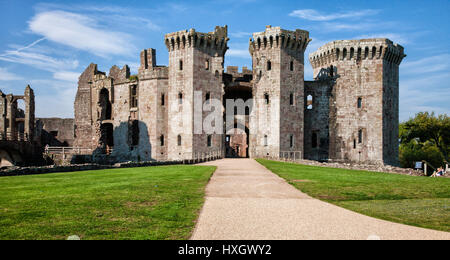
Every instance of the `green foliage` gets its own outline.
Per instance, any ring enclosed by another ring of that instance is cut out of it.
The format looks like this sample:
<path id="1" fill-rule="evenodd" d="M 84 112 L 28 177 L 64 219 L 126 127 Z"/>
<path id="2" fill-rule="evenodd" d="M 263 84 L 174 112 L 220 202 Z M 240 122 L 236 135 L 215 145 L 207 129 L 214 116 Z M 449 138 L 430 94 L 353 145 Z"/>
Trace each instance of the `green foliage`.
<path id="1" fill-rule="evenodd" d="M 136 75 L 131 75 L 129 79 L 132 83 L 133 82 L 138 81 L 138 76 Z"/>
<path id="2" fill-rule="evenodd" d="M 434 113 L 422 112 L 406 122 L 400 124 L 400 136 L 401 140 L 400 151 L 400 162 L 403 167 L 413 167 L 415 161 L 425 160 L 432 164 L 435 167 L 439 167 L 444 165 L 444 161 L 449 161 L 448 156 L 450 152 L 450 119 L 445 113 L 436 117 Z"/>
<path id="3" fill-rule="evenodd" d="M 450 179 L 444 178 L 432 178 L 394 174 L 311 166 L 258 159 L 258 161 L 270 170 L 286 180 L 295 187 L 308 195 L 351 210 L 370 216 L 400 223 L 450 232 L 450 216 L 449 212 L 450 194 Z"/>

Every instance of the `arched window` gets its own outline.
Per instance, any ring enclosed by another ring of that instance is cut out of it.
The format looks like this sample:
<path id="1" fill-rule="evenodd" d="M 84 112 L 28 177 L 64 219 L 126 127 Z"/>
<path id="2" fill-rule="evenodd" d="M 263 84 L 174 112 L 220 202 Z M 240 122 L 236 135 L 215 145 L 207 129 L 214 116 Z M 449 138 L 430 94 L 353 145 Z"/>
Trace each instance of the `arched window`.
<path id="1" fill-rule="evenodd" d="M 177 140 L 178 147 L 179 146 L 183 145 L 182 144 L 182 139 L 181 135 L 178 135 Z"/>
<path id="2" fill-rule="evenodd" d="M 270 60 L 267 62 L 267 71 L 271 71 L 272 67 L 272 64 Z"/>
<path id="3" fill-rule="evenodd" d="M 267 148 L 268 144 L 268 137 L 266 134 L 264 137 L 264 146 L 266 146 Z"/>
<path id="4" fill-rule="evenodd" d="M 139 121 L 137 120 L 133 120 L 131 126 L 131 144 L 132 146 L 136 146 L 139 145 Z"/>
<path id="5" fill-rule="evenodd" d="M 344 61 L 347 57 L 347 50 L 345 47 L 343 50 L 343 59 Z"/>
<path id="6" fill-rule="evenodd" d="M 291 106 L 295 105 L 294 104 L 294 95 L 292 92 L 290 95 L 290 101 L 289 101 Z"/>
<path id="7" fill-rule="evenodd" d="M 210 92 L 207 92 L 205 98 L 206 103 L 209 104 L 210 102 L 210 97 L 211 99 L 210 95 L 211 96 Z"/>
<path id="8" fill-rule="evenodd" d="M 358 143 L 360 143 L 360 145 L 363 141 L 363 133 L 362 129 L 359 129 L 358 134 Z"/>
<path id="9" fill-rule="evenodd" d="M 161 135 L 160 138 L 160 146 L 164 147 L 163 146 L 165 145 L 165 140 L 164 135 Z"/>
<path id="10" fill-rule="evenodd" d="M 138 86 L 136 85 L 132 85 L 130 88 L 130 102 L 131 108 L 137 108 L 138 106 Z"/>
<path id="11" fill-rule="evenodd" d="M 358 108 L 362 108 L 362 99 L 360 96 L 357 101 L 357 106 Z"/>
<path id="12" fill-rule="evenodd" d="M 208 59 L 205 61 L 205 70 L 209 70 L 210 68 L 210 63 Z"/>
<path id="13" fill-rule="evenodd" d="M 210 147 L 212 146 L 212 137 L 213 136 L 209 135 L 207 137 L 207 146 Z"/>
<path id="14" fill-rule="evenodd" d="M 161 106 L 165 106 L 165 95 L 163 92 L 161 95 Z"/>
<path id="15" fill-rule="evenodd" d="M 316 132 L 313 132 L 312 135 L 311 140 L 311 144 L 312 148 L 317 148 L 318 144 L 318 136 Z"/>
<path id="16" fill-rule="evenodd" d="M 353 46 L 350 50 L 350 59 L 349 57 L 350 60 L 353 59 L 354 55 L 354 50 Z"/>
<path id="17" fill-rule="evenodd" d="M 266 93 L 264 94 L 265 104 L 269 104 L 270 102 L 270 98 L 268 93 Z"/>
<path id="18" fill-rule="evenodd" d="M 313 108 L 313 97 L 311 94 L 307 96 L 306 102 L 306 106 L 308 110 L 314 109 Z"/>
<path id="19" fill-rule="evenodd" d="M 372 49 L 372 53 L 371 57 L 372 59 L 375 58 L 376 53 L 376 49 L 375 45 Z"/>
<path id="20" fill-rule="evenodd" d="M 294 71 L 294 61 L 291 61 L 290 64 L 290 71 Z"/>
<path id="21" fill-rule="evenodd" d="M 368 59 L 369 57 L 369 49 L 367 46 L 365 49 L 364 59 Z"/>
<path id="22" fill-rule="evenodd" d="M 220 76 L 220 74 L 218 70 L 216 70 L 215 75 L 216 78 L 219 78 Z"/>
<path id="23" fill-rule="evenodd" d="M 182 71 L 183 69 L 183 60 L 180 60 L 179 63 L 179 70 Z"/>
<path id="24" fill-rule="evenodd" d="M 184 104 L 183 103 L 183 93 L 180 92 L 178 95 L 179 106 L 180 105 Z"/>

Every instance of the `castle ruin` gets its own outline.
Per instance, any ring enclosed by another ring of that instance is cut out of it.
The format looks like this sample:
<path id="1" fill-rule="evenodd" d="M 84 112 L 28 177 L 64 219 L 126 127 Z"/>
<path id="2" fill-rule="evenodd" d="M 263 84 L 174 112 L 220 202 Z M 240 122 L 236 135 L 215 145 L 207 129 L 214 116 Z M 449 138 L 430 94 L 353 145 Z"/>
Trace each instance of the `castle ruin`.
<path id="1" fill-rule="evenodd" d="M 128 65 L 121 68 L 113 66 L 107 74 L 98 70 L 97 65 L 90 64 L 79 78 L 78 89 L 74 106 L 75 111 L 74 128 L 74 146 L 88 148 L 112 161 L 188 160 L 207 155 L 222 157 L 280 158 L 288 156 L 313 160 L 398 165 L 399 89 L 399 65 L 405 56 L 403 47 L 387 39 L 370 39 L 335 41 L 323 46 L 309 56 L 314 72 L 314 81 L 304 81 L 304 54 L 310 40 L 308 31 L 300 30 L 291 31 L 269 26 L 262 32 L 254 33 L 249 43 L 249 50 L 253 64 L 252 69 L 243 68 L 241 73 L 237 67 L 224 68 L 225 55 L 228 49 L 228 27 L 217 27 L 211 33 L 200 33 L 193 29 L 167 34 L 164 39 L 169 55 L 169 66 L 157 66 L 155 49 L 142 50 L 140 57 L 140 67 L 137 75 L 131 75 Z M 196 122 L 210 121 L 210 113 L 219 109 L 221 121 L 214 121 L 213 125 L 224 124 L 222 132 L 207 133 L 199 130 Z M 218 100 L 221 104 L 220 109 L 213 103 Z M 241 100 L 242 107 L 234 107 Z M 231 118 L 233 124 L 225 124 Z"/>

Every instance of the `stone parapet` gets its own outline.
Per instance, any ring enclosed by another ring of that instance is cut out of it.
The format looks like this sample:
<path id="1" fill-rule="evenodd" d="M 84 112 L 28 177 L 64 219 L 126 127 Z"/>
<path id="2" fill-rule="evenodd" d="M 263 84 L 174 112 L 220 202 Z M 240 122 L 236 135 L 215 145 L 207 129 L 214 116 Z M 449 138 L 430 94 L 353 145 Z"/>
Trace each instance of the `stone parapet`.
<path id="1" fill-rule="evenodd" d="M 311 63 L 314 69 L 329 65 L 334 62 L 349 60 L 354 60 L 358 61 L 370 59 L 370 60 L 377 59 L 382 59 L 395 64 L 399 65 L 405 56 L 404 49 L 400 44 L 394 44 L 391 40 L 384 38 L 377 38 L 375 39 L 347 40 L 335 41 L 328 43 L 321 47 L 316 51 L 310 54 L 309 57 Z"/>
<path id="2" fill-rule="evenodd" d="M 274 48 L 278 48 L 289 49 L 300 52 L 304 52 L 307 46 L 311 40 L 309 37 L 309 32 L 307 31 L 298 29 L 294 31 L 285 30 L 280 27 L 275 27 L 267 26 L 265 31 L 263 32 L 254 33 L 252 38 L 250 38 L 249 49 L 250 53 L 252 54 L 256 51 L 263 49 Z"/>

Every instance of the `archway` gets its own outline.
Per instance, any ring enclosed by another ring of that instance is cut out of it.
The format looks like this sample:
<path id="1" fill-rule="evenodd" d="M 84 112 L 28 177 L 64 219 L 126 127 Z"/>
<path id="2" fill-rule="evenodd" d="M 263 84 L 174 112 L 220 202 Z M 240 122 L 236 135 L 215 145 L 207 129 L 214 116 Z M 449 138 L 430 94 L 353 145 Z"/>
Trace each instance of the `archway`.
<path id="1" fill-rule="evenodd" d="M 101 113 L 100 118 L 102 121 L 105 120 L 111 120 L 112 118 L 112 104 L 111 106 L 109 91 L 105 88 L 103 88 L 100 92 L 99 100 L 99 104 L 101 109 Z"/>
<path id="2" fill-rule="evenodd" d="M 250 134 L 249 123 L 251 111 L 251 107 L 240 108 L 234 107 L 227 110 L 227 100 L 232 100 L 235 104 L 237 100 L 241 100 L 245 103 L 252 100 L 252 88 L 244 83 L 236 83 L 225 88 L 224 102 L 225 112 L 234 113 L 230 116 L 234 116 L 234 126 L 227 126 L 225 130 L 225 156 L 228 158 L 249 158 Z M 226 122 L 226 113 L 223 118 Z"/>
<path id="3" fill-rule="evenodd" d="M 101 139 L 100 141 L 104 148 L 105 148 L 105 152 L 106 154 L 110 154 L 111 153 L 114 146 L 113 125 L 110 123 L 106 123 L 101 125 Z"/>

